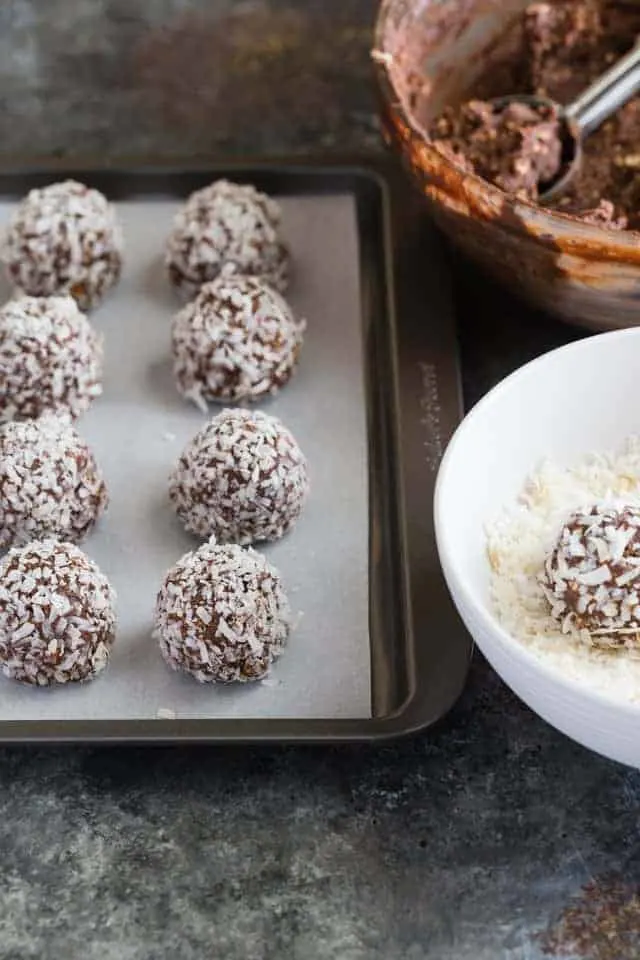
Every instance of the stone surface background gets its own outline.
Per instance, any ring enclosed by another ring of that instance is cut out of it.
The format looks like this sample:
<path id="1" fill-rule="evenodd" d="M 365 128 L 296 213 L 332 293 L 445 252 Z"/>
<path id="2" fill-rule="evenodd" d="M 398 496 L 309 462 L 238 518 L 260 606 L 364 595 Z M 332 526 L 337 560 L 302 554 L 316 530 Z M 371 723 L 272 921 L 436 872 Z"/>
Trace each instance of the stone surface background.
<path id="1" fill-rule="evenodd" d="M 370 0 L 187 0 L 5 0 L 0 6 L 0 141 L 6 154 L 75 155 L 78 151 L 112 157 L 132 154 L 190 156 L 196 153 L 270 154 L 335 148 L 344 149 L 377 146 L 375 107 L 368 54 L 375 4 Z"/>
<path id="2" fill-rule="evenodd" d="M 557 734 L 518 702 L 478 656 L 462 699 L 435 731 L 387 748 L 301 749 L 102 749 L 9 747 L 0 750 L 0 960 L 395 960 L 539 960 L 543 957 L 624 960 L 640 956 L 638 821 L 640 775 L 592 755 Z M 367 51 L 375 4 L 370 0 L 5 0 L 0 6 L 0 153 L 7 164 L 17 157 L 94 155 L 107 161 L 125 155 L 176 157 L 380 149 Z M 473 401 L 503 375 L 534 355 L 577 335 L 510 300 L 464 265 L 455 264 L 466 398 Z"/>

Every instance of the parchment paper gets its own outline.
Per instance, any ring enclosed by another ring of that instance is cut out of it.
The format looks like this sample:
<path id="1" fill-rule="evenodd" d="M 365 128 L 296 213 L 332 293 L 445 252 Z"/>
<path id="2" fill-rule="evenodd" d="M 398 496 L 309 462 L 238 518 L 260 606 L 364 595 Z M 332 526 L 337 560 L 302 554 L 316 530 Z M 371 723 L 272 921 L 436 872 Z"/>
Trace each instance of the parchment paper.
<path id="1" fill-rule="evenodd" d="M 278 416 L 292 429 L 309 461 L 313 493 L 296 528 L 282 542 L 262 548 L 280 570 L 294 610 L 303 614 L 286 650 L 266 682 L 235 687 L 204 685 L 168 670 L 150 633 L 156 593 L 167 568 L 198 543 L 183 531 L 167 500 L 167 477 L 183 446 L 205 421 L 205 416 L 179 398 L 172 381 L 169 348 L 169 320 L 178 306 L 163 274 L 160 253 L 178 202 L 161 197 L 118 204 L 127 243 L 125 271 L 117 289 L 91 318 L 105 334 L 106 363 L 104 393 L 78 426 L 95 450 L 108 484 L 112 503 L 100 525 L 83 547 L 110 578 L 118 594 L 119 631 L 109 667 L 99 678 L 89 684 L 39 690 L 0 679 L 0 719 L 152 718 L 168 710 L 180 717 L 296 717 L 359 718 L 371 716 L 368 616 L 368 523 L 366 430 L 358 268 L 358 245 L 354 200 L 349 196 L 283 198 L 285 233 L 295 254 L 295 271 L 289 296 L 296 310 L 309 321 L 298 374 L 278 397 L 259 406 Z M 4 224 L 13 205 L 0 203 L 0 222 Z"/>

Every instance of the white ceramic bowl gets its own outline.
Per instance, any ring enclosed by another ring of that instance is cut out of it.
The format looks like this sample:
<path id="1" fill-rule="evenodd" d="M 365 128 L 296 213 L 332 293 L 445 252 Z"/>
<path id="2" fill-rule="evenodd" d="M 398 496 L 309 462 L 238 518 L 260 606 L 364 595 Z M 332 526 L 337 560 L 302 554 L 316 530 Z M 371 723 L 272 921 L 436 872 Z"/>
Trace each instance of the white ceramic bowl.
<path id="1" fill-rule="evenodd" d="M 487 659 L 512 690 L 532 709 L 559 730 L 597 752 L 640 769 L 640 704 L 619 703 L 560 674 L 512 637 L 501 626 L 491 611 L 488 597 L 490 572 L 486 554 L 485 525 L 516 499 L 525 480 L 546 456 L 559 463 L 569 463 L 591 452 L 618 448 L 630 434 L 640 434 L 640 329 L 634 328 L 587 338 L 551 352 L 519 369 L 489 392 L 466 417 L 451 440 L 441 464 L 435 495 L 435 520 L 438 549 L 447 583 L 462 619 Z"/>

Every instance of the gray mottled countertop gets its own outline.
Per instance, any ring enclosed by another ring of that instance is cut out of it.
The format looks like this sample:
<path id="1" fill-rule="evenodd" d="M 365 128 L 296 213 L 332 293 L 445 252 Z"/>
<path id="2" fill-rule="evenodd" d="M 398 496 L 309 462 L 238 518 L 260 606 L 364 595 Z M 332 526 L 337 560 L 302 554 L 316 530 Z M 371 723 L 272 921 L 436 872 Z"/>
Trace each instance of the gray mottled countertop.
<path id="1" fill-rule="evenodd" d="M 640 955 L 638 822 L 640 775 L 598 758 L 557 734 L 518 702 L 478 657 L 464 695 L 449 716 L 430 734 L 384 749 L 66 749 L 5 748 L 0 753 L 0 960 L 397 960 L 540 960 L 545 957 L 591 960 L 632 960 Z M 24 156 L 170 156 L 304 153 L 316 150 L 380 150 L 367 52 L 374 0 L 5 0 L 0 6 L 0 152 L 2 159 Z M 512 367 L 572 336 L 566 328 L 522 308 L 462 265 L 456 265 L 466 396 L 470 402 Z"/>

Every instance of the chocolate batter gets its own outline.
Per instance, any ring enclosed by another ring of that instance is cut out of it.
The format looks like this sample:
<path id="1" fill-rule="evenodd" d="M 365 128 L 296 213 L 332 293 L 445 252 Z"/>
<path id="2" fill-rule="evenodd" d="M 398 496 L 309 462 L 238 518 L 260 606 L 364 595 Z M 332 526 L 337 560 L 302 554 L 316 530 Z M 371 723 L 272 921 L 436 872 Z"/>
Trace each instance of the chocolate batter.
<path id="1" fill-rule="evenodd" d="M 510 193 L 527 198 L 536 199 L 539 186 L 552 180 L 560 169 L 562 149 L 557 112 L 544 106 L 534 108 L 523 103 L 511 102 L 502 107 L 482 101 L 473 100 L 463 105 L 459 110 L 451 109 L 444 112 L 434 125 L 432 133 L 451 158 Z"/>
<path id="2" fill-rule="evenodd" d="M 476 117 L 479 109 L 476 101 L 519 92 L 548 96 L 560 103 L 567 103 L 583 90 L 616 60 L 631 48 L 640 34 L 640 2 L 636 0 L 557 0 L 530 4 L 513 30 L 521 45 L 521 54 L 508 64 L 491 63 L 470 92 L 474 97 Z M 616 229 L 640 229 L 640 97 L 635 97 L 585 140 L 583 165 L 564 194 L 553 203 L 558 209 L 580 215 L 586 220 Z M 431 134 L 444 151 L 457 158 L 464 155 L 465 165 L 509 192 L 536 196 L 536 172 L 541 182 L 549 167 L 534 163 L 531 143 L 540 146 L 535 136 L 531 137 L 531 122 L 525 121 L 519 139 L 511 134 L 512 156 L 502 148 L 509 145 L 508 137 L 498 136 L 493 153 L 493 164 L 486 165 L 478 153 L 479 131 L 464 136 L 470 103 L 455 111 L 448 110 L 431 126 Z M 526 182 L 515 182 L 509 175 L 509 166 L 524 157 L 530 174 Z M 484 111 L 485 140 L 491 126 Z M 496 157 L 502 155 L 502 166 L 497 170 Z"/>

